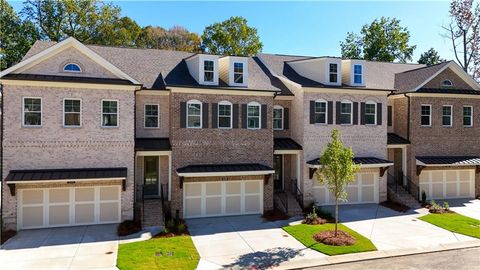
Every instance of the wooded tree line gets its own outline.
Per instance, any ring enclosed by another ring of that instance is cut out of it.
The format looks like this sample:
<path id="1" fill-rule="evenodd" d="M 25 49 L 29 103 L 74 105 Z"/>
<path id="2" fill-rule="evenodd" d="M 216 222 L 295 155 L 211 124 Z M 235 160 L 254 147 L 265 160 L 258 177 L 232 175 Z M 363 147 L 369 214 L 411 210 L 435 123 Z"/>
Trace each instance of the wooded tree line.
<path id="1" fill-rule="evenodd" d="M 201 36 L 181 26 L 175 26 L 169 29 L 158 26 L 140 26 L 132 19 L 126 16 L 122 16 L 120 7 L 100 0 L 25 0 L 23 9 L 18 13 L 4 0 L 0 0 L 0 69 L 4 69 L 20 61 L 32 45 L 37 39 L 56 41 L 60 41 L 70 36 L 86 44 L 91 44 L 128 47 L 178 50 L 192 52 L 206 52 L 216 54 L 247 56 L 254 55 L 261 51 L 263 46 L 256 28 L 248 26 L 246 18 L 232 17 L 222 22 L 213 23 L 205 28 Z M 342 57 L 391 62 L 411 62 L 416 45 L 410 44 L 410 33 L 406 27 L 402 27 L 398 19 L 381 17 L 362 27 L 359 33 L 349 32 L 344 41 L 340 42 Z M 458 64 L 476 79 L 480 79 L 480 2 L 472 0 L 453 0 L 450 5 L 450 24 L 443 27 L 443 34 L 450 42 Z M 420 56 L 419 63 L 430 65 L 444 61 L 435 49 L 431 48 Z"/>

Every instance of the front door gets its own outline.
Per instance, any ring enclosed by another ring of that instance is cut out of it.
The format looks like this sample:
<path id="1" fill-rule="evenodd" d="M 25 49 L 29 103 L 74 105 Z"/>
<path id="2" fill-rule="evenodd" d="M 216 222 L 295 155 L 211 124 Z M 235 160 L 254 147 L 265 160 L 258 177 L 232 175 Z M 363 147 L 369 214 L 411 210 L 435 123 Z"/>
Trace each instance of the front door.
<path id="1" fill-rule="evenodd" d="M 283 155 L 274 155 L 274 160 L 273 164 L 275 172 L 274 175 L 274 190 L 277 191 L 282 191 L 284 190 L 283 181 Z"/>
<path id="2" fill-rule="evenodd" d="M 158 196 L 159 194 L 159 180 L 158 176 L 159 174 L 158 170 L 159 166 L 159 157 L 157 156 L 145 156 L 144 159 L 144 195 L 149 196 Z"/>

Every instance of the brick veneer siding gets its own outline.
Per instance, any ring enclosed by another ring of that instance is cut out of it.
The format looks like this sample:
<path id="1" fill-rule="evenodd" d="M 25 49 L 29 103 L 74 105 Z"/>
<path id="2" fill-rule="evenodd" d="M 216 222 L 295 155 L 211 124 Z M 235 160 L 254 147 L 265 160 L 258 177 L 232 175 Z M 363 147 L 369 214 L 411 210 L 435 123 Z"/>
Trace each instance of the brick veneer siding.
<path id="1" fill-rule="evenodd" d="M 176 173 L 176 169 L 184 166 L 196 164 L 254 163 L 259 163 L 269 166 L 273 166 L 273 133 L 272 126 L 273 96 L 244 96 L 172 93 L 170 97 L 170 113 L 171 117 L 170 136 L 172 147 L 172 212 L 179 211 L 181 216 L 183 209 L 183 191 L 180 187 L 179 177 Z M 241 106 L 239 106 L 239 128 L 229 129 L 222 129 L 212 128 L 212 111 L 211 104 L 220 102 L 224 100 L 229 101 L 233 104 L 246 104 L 253 101 L 266 105 L 268 109 L 267 116 L 267 129 L 251 130 L 241 128 Z M 196 129 L 180 128 L 180 103 L 189 101 L 193 99 L 198 100 L 204 103 L 208 103 L 209 109 L 209 128 Z M 264 187 L 264 210 L 273 209 L 273 179 Z M 212 178 L 206 177 L 199 180 L 210 182 Z M 189 177 L 184 181 L 192 181 Z"/>
<path id="2" fill-rule="evenodd" d="M 410 136 L 411 146 L 408 152 L 408 166 L 409 176 L 418 186 L 419 178 L 416 174 L 416 156 L 480 156 L 480 145 L 477 140 L 480 136 L 480 117 L 477 117 L 480 109 L 480 99 L 475 99 L 440 97 L 411 97 L 411 109 Z M 432 127 L 421 127 L 420 122 L 420 110 L 422 104 L 432 104 Z M 442 105 L 453 105 L 453 127 L 442 127 Z M 463 127 L 463 105 L 473 106 L 473 127 Z M 476 180 L 478 193 L 479 177 L 477 173 Z M 443 169 L 455 169 L 460 167 L 443 167 Z"/>
<path id="3" fill-rule="evenodd" d="M 400 98 L 395 98 L 390 100 L 392 105 L 393 121 L 392 120 L 393 128 L 393 132 L 398 135 L 404 138 L 408 138 L 408 98 L 406 97 L 402 97 Z"/>
<path id="4" fill-rule="evenodd" d="M 169 137 L 169 114 L 170 110 L 169 99 L 170 99 L 168 95 L 152 95 L 136 94 L 136 138 L 147 137 Z M 145 128 L 144 124 L 145 124 L 144 115 L 145 117 L 144 108 L 145 104 L 159 104 L 159 128 Z"/>
<path id="5" fill-rule="evenodd" d="M 75 48 L 70 47 L 43 61 L 22 72 L 30 74 L 53 75 L 68 76 L 89 77 L 110 78 L 119 78 L 113 74 L 109 71 L 90 58 L 86 56 Z M 82 72 L 67 72 L 63 71 L 63 67 L 69 63 L 74 63 L 80 66 Z"/>
<path id="6" fill-rule="evenodd" d="M 423 88 L 433 88 L 464 89 L 474 89 L 468 84 L 453 71 L 449 68 L 447 68 L 447 69 L 443 71 L 430 81 L 423 86 Z M 453 84 L 453 86 L 449 87 L 443 87 L 442 85 L 444 80 L 450 80 Z"/>
<path id="7" fill-rule="evenodd" d="M 284 109 L 287 108 L 288 108 L 289 112 L 289 128 L 287 129 L 285 129 L 285 118 L 284 121 L 284 129 L 282 130 L 274 130 L 274 137 L 279 137 L 277 138 L 286 137 L 290 137 L 291 133 L 290 134 L 291 126 L 290 128 L 292 120 L 294 121 L 297 119 L 293 119 L 291 113 L 291 103 L 290 101 L 280 100 L 274 100 L 274 105 L 278 105 L 283 107 Z M 272 122 L 273 124 L 273 120 L 272 118 Z"/>
<path id="8" fill-rule="evenodd" d="M 312 187 L 313 183 L 309 177 L 309 171 L 305 164 L 308 161 L 319 157 L 322 152 L 330 141 L 331 132 L 334 128 L 339 130 L 342 135 L 342 140 L 345 145 L 351 147 L 356 156 L 371 156 L 384 159 L 387 159 L 387 150 L 386 146 L 387 142 L 387 93 L 380 95 L 371 95 L 363 94 L 347 95 L 349 94 L 316 93 L 306 92 L 303 102 L 304 113 L 303 116 L 304 129 L 303 150 L 304 157 L 302 162 L 304 183 L 303 187 L 305 203 L 310 203 L 313 199 Z M 312 124 L 309 123 L 310 116 L 310 100 L 323 99 L 329 101 L 333 101 L 334 107 L 333 109 L 334 119 L 333 123 L 335 123 L 336 110 L 335 105 L 335 101 L 349 100 L 353 102 L 358 102 L 360 107 L 360 102 L 372 101 L 383 104 L 382 109 L 382 125 L 360 125 L 360 108 L 358 114 L 359 118 L 358 125 L 340 125 L 334 124 L 330 125 Z M 383 178 L 380 178 L 379 197 L 382 200 L 386 200 L 386 173 Z"/>
<path id="9" fill-rule="evenodd" d="M 122 219 L 131 219 L 133 215 L 134 133 L 134 121 L 133 117 L 134 91 L 80 89 L 44 87 L 16 86 L 4 85 L 4 124 L 4 159 L 2 180 L 6 177 L 10 170 L 36 169 L 107 167 L 126 167 L 128 171 L 126 186 L 127 190 L 122 193 Z M 42 128 L 22 128 L 22 97 L 42 97 Z M 82 98 L 82 128 L 63 128 L 63 98 Z M 119 99 L 119 128 L 101 128 L 101 99 Z M 3 218 L 5 228 L 16 228 L 16 218 L 17 196 L 11 196 L 9 190 L 3 181 Z"/>

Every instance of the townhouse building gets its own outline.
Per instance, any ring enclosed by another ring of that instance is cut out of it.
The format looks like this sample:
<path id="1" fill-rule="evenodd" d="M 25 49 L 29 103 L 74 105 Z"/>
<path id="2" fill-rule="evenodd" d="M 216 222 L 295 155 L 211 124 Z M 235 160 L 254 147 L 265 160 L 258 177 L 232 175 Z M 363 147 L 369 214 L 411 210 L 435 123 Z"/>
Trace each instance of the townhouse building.
<path id="1" fill-rule="evenodd" d="M 430 67 L 414 64 L 386 63 L 325 57 L 309 57 L 261 54 L 251 57 L 225 56 L 161 50 L 118 48 L 82 44 L 71 37 L 59 43 L 37 41 L 20 63 L 0 73 L 3 99 L 2 183 L 3 229 L 22 229 L 120 222 L 129 219 L 141 220 L 144 226 L 161 226 L 165 214 L 188 218 L 256 214 L 278 207 L 290 212 L 312 202 L 322 205 L 333 203 L 333 196 L 312 178 L 319 165 L 319 156 L 328 143 L 332 128 L 340 129 L 344 143 L 353 149 L 356 163 L 362 165 L 355 182 L 347 187 L 349 204 L 384 202 L 394 184 L 406 189 L 417 199 L 423 190 L 429 198 L 473 197 L 480 192 L 478 131 L 480 118 L 475 117 L 480 86 L 452 62 Z M 285 205 L 285 198 L 296 200 Z M 440 181 L 443 189 L 439 194 Z"/>

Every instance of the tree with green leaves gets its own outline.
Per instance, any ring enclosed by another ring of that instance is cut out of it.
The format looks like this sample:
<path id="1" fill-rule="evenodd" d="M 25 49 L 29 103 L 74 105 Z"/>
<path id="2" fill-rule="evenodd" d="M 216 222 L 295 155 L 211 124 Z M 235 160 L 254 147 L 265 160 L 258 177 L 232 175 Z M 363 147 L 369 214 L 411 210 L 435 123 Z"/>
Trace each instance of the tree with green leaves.
<path id="1" fill-rule="evenodd" d="M 0 10 L 2 11 L 0 14 L 0 70 L 5 69 L 20 61 L 32 45 L 38 38 L 38 34 L 33 24 L 28 21 L 23 21 L 16 13 L 12 7 L 8 4 L 6 0 L 0 0 Z"/>
<path id="2" fill-rule="evenodd" d="M 429 50 L 421 54 L 421 55 L 418 61 L 419 64 L 425 64 L 428 66 L 437 64 L 447 61 L 443 59 L 442 59 L 439 54 L 434 48 L 430 48 Z"/>
<path id="3" fill-rule="evenodd" d="M 325 185 L 330 192 L 335 198 L 335 236 L 337 236 L 338 229 L 337 228 L 338 223 L 339 201 L 346 201 L 348 195 L 345 189 L 348 184 L 355 181 L 355 176 L 361 166 L 355 164 L 353 160 L 354 155 L 352 149 L 343 145 L 340 132 L 336 129 L 334 129 L 331 134 L 331 140 L 326 148 L 320 157 L 319 167 L 316 171 L 314 177 L 321 185 Z"/>
<path id="4" fill-rule="evenodd" d="M 416 46 L 409 46 L 410 34 L 406 27 L 402 27 L 398 19 L 381 17 L 380 19 L 376 19 L 370 24 L 364 25 L 361 29 L 360 34 L 356 34 L 351 32 L 347 33 L 346 41 L 340 42 L 342 57 L 354 59 L 360 59 L 391 62 L 398 61 L 403 63 L 412 60 L 413 51 L 415 50 Z"/>
<path id="5" fill-rule="evenodd" d="M 195 53 L 202 52 L 201 39 L 198 34 L 193 32 L 189 32 L 186 28 L 179 26 L 175 26 L 170 29 L 165 29 L 161 27 L 157 26 L 148 26 L 143 28 L 141 38 L 142 47 L 146 48 L 159 49 L 174 50 L 191 52 Z"/>
<path id="6" fill-rule="evenodd" d="M 203 44 L 207 51 L 208 52 L 214 54 L 228 55 L 245 56 L 251 56 L 261 52 L 263 46 L 258 35 L 256 28 L 248 26 L 246 18 L 234 16 L 227 20 L 207 26 L 204 31 L 202 36 Z"/>

